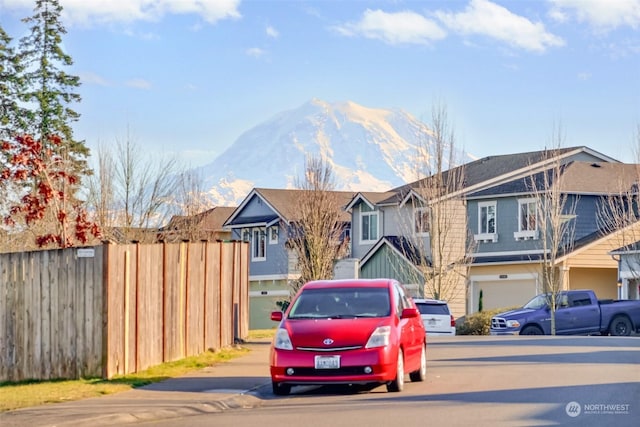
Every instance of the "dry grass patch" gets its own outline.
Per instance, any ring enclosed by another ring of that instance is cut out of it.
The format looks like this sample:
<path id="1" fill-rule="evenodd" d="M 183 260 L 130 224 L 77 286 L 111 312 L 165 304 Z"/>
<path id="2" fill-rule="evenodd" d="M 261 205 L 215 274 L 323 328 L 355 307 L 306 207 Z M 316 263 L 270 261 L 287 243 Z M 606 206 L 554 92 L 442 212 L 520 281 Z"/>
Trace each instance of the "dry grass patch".
<path id="1" fill-rule="evenodd" d="M 162 364 L 137 373 L 119 376 L 106 380 L 95 378 L 72 380 L 26 381 L 15 383 L 4 382 L 0 384 L 0 412 L 33 406 L 83 399 L 116 393 L 183 375 L 189 372 L 227 361 L 246 354 L 250 350 L 243 347 L 231 347 L 216 351 L 209 351 L 202 354 L 175 361 Z"/>

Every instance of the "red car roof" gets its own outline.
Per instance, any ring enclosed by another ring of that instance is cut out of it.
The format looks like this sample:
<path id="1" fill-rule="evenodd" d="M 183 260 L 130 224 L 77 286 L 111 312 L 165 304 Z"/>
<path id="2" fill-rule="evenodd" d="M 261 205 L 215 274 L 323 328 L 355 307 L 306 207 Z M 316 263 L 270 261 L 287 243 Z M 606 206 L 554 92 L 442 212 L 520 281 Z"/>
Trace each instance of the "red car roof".
<path id="1" fill-rule="evenodd" d="M 335 288 L 358 287 L 374 287 L 385 288 L 390 286 L 396 280 L 390 279 L 344 279 L 342 280 L 322 280 L 312 281 L 305 284 L 303 288 L 310 288 L 314 289 L 323 288 Z"/>

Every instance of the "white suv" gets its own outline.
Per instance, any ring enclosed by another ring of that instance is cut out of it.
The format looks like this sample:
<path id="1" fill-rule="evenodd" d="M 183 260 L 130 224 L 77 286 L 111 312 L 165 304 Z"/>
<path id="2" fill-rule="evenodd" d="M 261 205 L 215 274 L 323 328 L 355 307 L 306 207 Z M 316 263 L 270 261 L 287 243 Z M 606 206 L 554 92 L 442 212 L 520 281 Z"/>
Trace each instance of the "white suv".
<path id="1" fill-rule="evenodd" d="M 414 298 L 414 301 L 420 311 L 422 320 L 427 333 L 427 335 L 441 335 L 456 336 L 455 318 L 451 314 L 448 305 L 446 301 L 430 299 L 420 299 Z"/>

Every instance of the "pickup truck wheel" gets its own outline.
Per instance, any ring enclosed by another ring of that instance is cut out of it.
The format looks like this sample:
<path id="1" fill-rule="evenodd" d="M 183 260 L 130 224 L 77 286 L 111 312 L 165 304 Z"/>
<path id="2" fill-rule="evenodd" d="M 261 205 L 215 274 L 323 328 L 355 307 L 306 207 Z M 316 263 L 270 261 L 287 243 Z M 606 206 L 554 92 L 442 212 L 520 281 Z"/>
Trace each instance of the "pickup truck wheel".
<path id="1" fill-rule="evenodd" d="M 627 317 L 623 316 L 617 316 L 610 322 L 609 333 L 612 336 L 629 336 L 631 333 L 632 326 L 630 321 Z"/>
<path id="2" fill-rule="evenodd" d="M 520 333 L 520 335 L 543 335 L 543 332 L 539 327 L 535 326 L 526 326 Z"/>

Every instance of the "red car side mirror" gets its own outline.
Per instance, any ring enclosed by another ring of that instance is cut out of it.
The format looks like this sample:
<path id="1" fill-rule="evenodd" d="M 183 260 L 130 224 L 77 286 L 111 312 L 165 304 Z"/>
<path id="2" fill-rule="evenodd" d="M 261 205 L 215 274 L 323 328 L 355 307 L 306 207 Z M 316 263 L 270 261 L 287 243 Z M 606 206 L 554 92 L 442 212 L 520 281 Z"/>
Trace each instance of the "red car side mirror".
<path id="1" fill-rule="evenodd" d="M 414 318 L 420 316 L 419 312 L 417 308 L 404 308 L 401 314 L 401 318 Z"/>
<path id="2" fill-rule="evenodd" d="M 275 311 L 271 312 L 271 320 L 274 321 L 281 321 L 283 318 L 283 312 L 281 311 Z"/>

